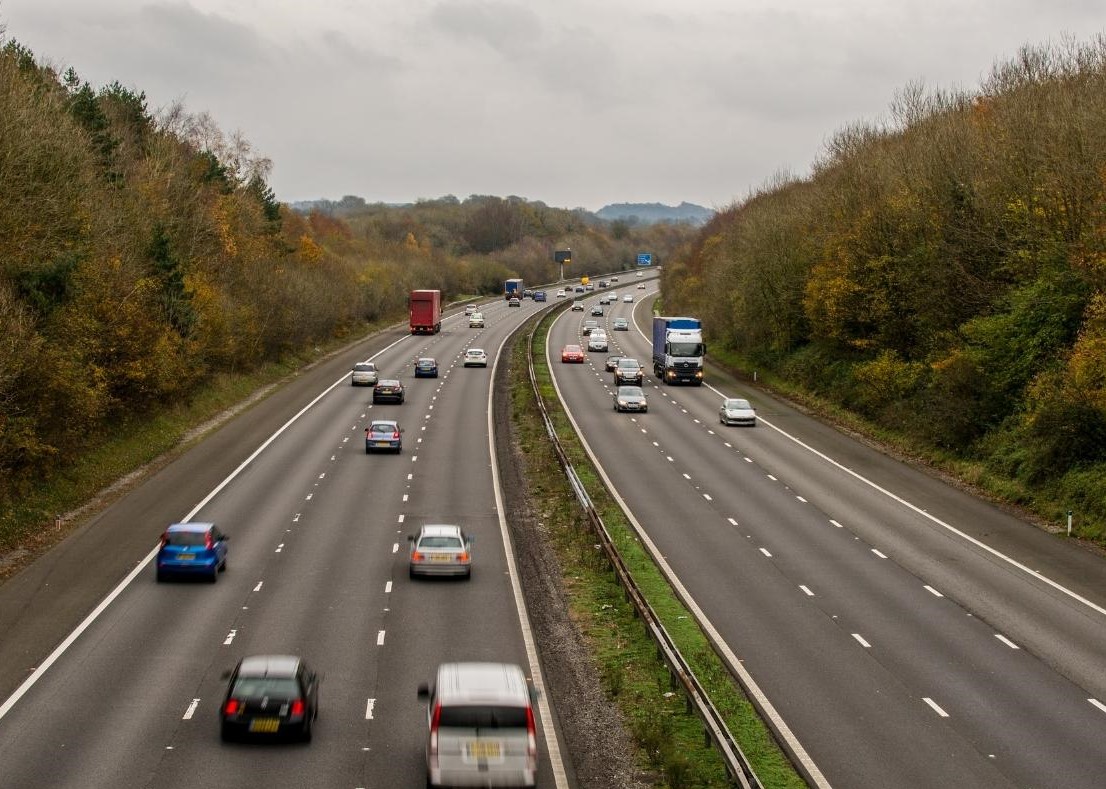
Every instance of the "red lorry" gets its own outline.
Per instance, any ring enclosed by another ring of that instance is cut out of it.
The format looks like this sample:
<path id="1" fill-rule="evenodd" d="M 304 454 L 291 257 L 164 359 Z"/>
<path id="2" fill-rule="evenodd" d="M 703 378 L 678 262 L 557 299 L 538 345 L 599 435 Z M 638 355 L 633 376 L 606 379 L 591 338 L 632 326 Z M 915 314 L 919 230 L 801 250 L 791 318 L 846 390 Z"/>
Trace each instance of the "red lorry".
<path id="1" fill-rule="evenodd" d="M 415 334 L 434 334 L 440 331 L 441 325 L 440 290 L 413 290 L 409 298 L 410 333 Z"/>

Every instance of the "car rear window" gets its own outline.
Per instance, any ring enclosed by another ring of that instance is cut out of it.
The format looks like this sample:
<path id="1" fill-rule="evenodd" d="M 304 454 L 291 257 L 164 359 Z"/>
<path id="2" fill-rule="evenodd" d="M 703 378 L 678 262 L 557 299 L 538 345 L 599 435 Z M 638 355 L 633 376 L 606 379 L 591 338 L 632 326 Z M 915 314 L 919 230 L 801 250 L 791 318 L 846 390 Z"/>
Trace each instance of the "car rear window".
<path id="1" fill-rule="evenodd" d="M 202 546 L 206 544 L 206 534 L 202 532 L 169 532 L 166 541 L 168 545 L 177 546 Z"/>
<path id="2" fill-rule="evenodd" d="M 236 681 L 232 695 L 241 699 L 261 698 L 268 696 L 280 698 L 293 698 L 299 695 L 298 684 L 294 678 L 248 677 L 241 677 Z"/>
<path id="3" fill-rule="evenodd" d="M 441 707 L 439 722 L 440 727 L 451 727 L 485 729 L 508 728 L 526 728 L 527 724 L 526 708 L 515 706 L 481 705 L 468 705 L 462 706 L 450 705 Z"/>
<path id="4" fill-rule="evenodd" d="M 445 536 L 428 536 L 422 538 L 419 543 L 420 548 L 454 548 L 459 549 L 463 546 L 460 538 Z"/>
<path id="5" fill-rule="evenodd" d="M 395 432 L 396 426 L 389 424 L 372 424 L 369 430 L 373 433 L 386 433 L 390 434 Z"/>
<path id="6" fill-rule="evenodd" d="M 354 368 L 355 371 L 364 372 L 371 372 L 375 370 L 375 366 L 371 364 L 362 363 L 360 364 L 356 364 Z"/>

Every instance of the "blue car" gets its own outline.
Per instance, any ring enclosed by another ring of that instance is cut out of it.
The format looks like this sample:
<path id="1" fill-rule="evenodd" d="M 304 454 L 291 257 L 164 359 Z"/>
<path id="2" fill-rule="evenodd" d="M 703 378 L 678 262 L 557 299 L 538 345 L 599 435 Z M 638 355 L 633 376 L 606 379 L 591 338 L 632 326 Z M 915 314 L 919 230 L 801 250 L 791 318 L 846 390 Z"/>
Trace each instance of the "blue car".
<path id="1" fill-rule="evenodd" d="M 228 538 L 212 523 L 172 523 L 162 536 L 156 560 L 156 578 L 160 582 L 173 575 L 197 575 L 215 583 L 218 578 L 218 573 L 226 569 Z"/>
<path id="2" fill-rule="evenodd" d="M 373 420 L 365 432 L 365 453 L 369 454 L 375 451 L 390 451 L 399 454 L 402 450 L 402 429 L 395 420 Z"/>
<path id="3" fill-rule="evenodd" d="M 415 377 L 425 377 L 438 378 L 438 365 L 435 359 L 428 357 L 421 357 L 416 360 L 414 372 Z"/>
<path id="4" fill-rule="evenodd" d="M 533 295 L 533 301 L 538 302 L 546 302 L 547 300 L 546 291 L 536 291 Z"/>

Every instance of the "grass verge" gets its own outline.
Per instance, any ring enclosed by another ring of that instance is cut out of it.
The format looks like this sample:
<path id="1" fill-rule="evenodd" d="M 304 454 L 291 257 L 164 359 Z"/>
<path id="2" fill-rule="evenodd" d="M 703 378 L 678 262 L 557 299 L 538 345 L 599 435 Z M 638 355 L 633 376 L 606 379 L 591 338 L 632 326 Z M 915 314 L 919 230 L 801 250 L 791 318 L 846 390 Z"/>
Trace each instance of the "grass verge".
<path id="1" fill-rule="evenodd" d="M 512 384 L 512 422 L 524 454 L 524 469 L 535 511 L 542 518 L 561 563 L 571 616 L 588 642 L 606 692 L 621 711 L 639 745 L 642 763 L 658 776 L 659 783 L 675 788 L 729 785 L 721 757 L 705 740 L 701 723 L 696 715 L 686 711 L 683 693 L 672 686 L 667 668 L 657 654 L 656 646 L 637 618 L 584 520 L 570 485 L 559 469 L 528 380 L 521 375 Z M 638 540 L 622 512 L 596 474 L 556 398 L 543 354 L 534 358 L 540 392 L 564 449 L 640 588 L 721 713 L 764 786 L 773 789 L 805 786 L 740 688 Z M 513 352 L 514 369 L 526 370 L 526 343 L 519 341 Z M 544 348 L 548 318 L 536 330 L 534 348 Z"/>

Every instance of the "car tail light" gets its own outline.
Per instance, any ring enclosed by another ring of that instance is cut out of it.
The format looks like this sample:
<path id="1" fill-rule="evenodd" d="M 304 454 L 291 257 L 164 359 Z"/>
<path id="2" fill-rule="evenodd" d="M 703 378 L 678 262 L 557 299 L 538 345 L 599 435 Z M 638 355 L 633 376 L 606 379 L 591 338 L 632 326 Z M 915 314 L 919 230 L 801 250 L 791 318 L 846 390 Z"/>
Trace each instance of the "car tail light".
<path id="1" fill-rule="evenodd" d="M 400 433 L 398 430 L 394 430 L 392 434 L 392 439 L 397 440 L 400 438 Z"/>
<path id="2" fill-rule="evenodd" d="M 305 713 L 305 702 L 301 699 L 296 699 L 292 701 L 290 713 L 291 717 L 302 717 Z"/>
<path id="3" fill-rule="evenodd" d="M 429 751 L 431 757 L 436 763 L 438 752 L 438 734 L 441 712 L 441 706 L 439 702 L 435 707 L 432 714 L 430 724 Z"/>
<path id="4" fill-rule="evenodd" d="M 213 536 L 210 532 L 205 535 L 205 550 L 211 550 L 214 546 Z"/>
<path id="5" fill-rule="evenodd" d="M 242 707 L 241 703 L 238 699 L 231 698 L 226 701 L 224 708 L 224 714 L 228 716 L 237 715 Z"/>
<path id="6" fill-rule="evenodd" d="M 536 728 L 534 714 L 531 706 L 526 707 L 528 741 L 527 750 L 528 757 L 536 759 L 537 754 L 536 733 Z"/>
<path id="7" fill-rule="evenodd" d="M 425 560 L 424 554 L 418 551 L 414 551 L 412 554 L 411 559 L 414 562 L 420 562 Z"/>
<path id="8" fill-rule="evenodd" d="M 465 562 L 469 560 L 469 555 L 467 551 L 461 551 L 458 555 L 458 561 Z"/>

